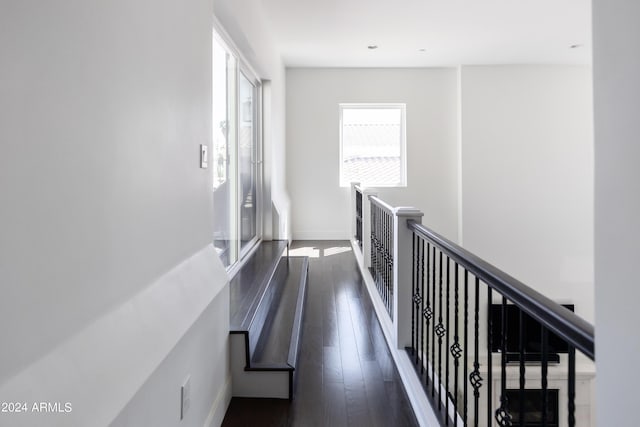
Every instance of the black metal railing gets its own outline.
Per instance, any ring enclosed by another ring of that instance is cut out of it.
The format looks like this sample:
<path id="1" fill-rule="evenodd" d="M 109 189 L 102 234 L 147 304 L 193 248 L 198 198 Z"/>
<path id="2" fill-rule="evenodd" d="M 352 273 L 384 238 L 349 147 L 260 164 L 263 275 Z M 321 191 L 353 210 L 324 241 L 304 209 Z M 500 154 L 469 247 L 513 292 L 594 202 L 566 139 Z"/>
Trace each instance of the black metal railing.
<path id="1" fill-rule="evenodd" d="M 362 251 L 363 247 L 362 236 L 363 238 L 363 195 L 361 189 L 357 186 L 355 186 L 355 199 L 356 213 L 355 217 L 356 223 L 355 235 L 355 239 L 361 251 Z"/>
<path id="2" fill-rule="evenodd" d="M 576 350 L 584 354 L 586 362 L 595 360 L 593 326 L 572 312 L 422 225 L 410 220 L 407 225 L 412 233 L 413 258 L 411 315 L 412 341 L 407 350 L 435 412 L 440 416 L 441 424 L 457 426 L 576 426 Z M 386 216 L 383 210 L 376 207 L 377 229 L 385 227 Z M 554 371 L 554 388 L 549 385 L 549 369 Z M 567 394 L 558 401 L 558 392 Z M 376 262 L 380 264 L 381 255 L 377 255 Z M 566 402 L 566 406 L 560 407 L 559 402 Z"/>
<path id="3" fill-rule="evenodd" d="M 394 216 L 390 207 L 381 200 L 374 196 L 370 196 L 371 216 L 371 274 L 379 294 L 389 315 L 393 318 L 393 304 L 394 286 L 393 269 L 394 263 L 393 254 L 394 236 L 393 232 L 394 228 Z"/>

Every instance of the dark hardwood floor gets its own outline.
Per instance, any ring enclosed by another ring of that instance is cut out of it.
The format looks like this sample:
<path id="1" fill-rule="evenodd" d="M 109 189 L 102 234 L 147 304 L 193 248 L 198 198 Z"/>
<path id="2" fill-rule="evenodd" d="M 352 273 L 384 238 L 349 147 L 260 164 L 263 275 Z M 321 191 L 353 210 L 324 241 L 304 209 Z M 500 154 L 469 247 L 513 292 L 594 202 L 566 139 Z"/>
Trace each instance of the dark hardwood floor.
<path id="1" fill-rule="evenodd" d="M 302 345 L 293 401 L 270 399 L 233 398 L 222 426 L 413 426 L 417 424 L 376 317 L 349 243 L 345 241 L 295 241 L 291 248 L 291 255 L 306 255 L 310 257 L 308 292 L 303 326 Z"/>

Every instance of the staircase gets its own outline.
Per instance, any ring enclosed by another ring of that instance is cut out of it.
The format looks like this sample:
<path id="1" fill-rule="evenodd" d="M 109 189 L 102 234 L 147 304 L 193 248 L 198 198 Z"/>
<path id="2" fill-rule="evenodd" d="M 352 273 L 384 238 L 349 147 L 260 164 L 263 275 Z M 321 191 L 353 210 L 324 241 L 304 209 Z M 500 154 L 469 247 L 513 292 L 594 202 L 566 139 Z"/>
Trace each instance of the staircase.
<path id="1" fill-rule="evenodd" d="M 298 358 L 307 281 L 308 265 L 308 257 L 290 257 L 284 252 L 288 249 L 286 241 L 262 242 L 232 280 L 230 286 L 230 324 L 231 364 L 234 396 L 293 399 L 294 380 Z"/>

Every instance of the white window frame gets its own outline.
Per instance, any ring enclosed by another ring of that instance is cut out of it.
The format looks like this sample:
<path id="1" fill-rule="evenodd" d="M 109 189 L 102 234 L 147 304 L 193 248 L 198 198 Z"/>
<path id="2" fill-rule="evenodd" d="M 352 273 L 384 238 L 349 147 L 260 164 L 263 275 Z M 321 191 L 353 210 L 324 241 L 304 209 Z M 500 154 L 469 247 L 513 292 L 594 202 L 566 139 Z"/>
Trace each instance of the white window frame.
<path id="1" fill-rule="evenodd" d="M 252 162 L 256 167 L 255 174 L 256 172 L 256 236 L 247 244 L 245 248 L 240 248 L 239 260 L 241 260 L 251 253 L 257 243 L 262 239 L 263 225 L 263 159 L 262 116 L 263 112 L 262 107 L 262 82 L 247 62 L 240 58 L 236 72 L 237 72 L 236 96 L 239 101 L 240 97 L 240 87 L 239 82 L 241 73 L 253 86 L 254 104 L 252 113 L 254 117 L 253 128 L 253 135 L 256 145 L 256 157 Z M 238 101 L 237 110 L 237 116 L 241 116 L 241 103 Z M 237 180 L 240 184 L 240 169 L 238 166 L 237 175 Z M 240 212 L 238 212 L 238 229 L 241 225 Z"/>
<path id="2" fill-rule="evenodd" d="M 407 187 L 407 167 L 406 144 L 406 103 L 339 103 L 339 183 L 340 187 L 348 187 L 352 184 L 349 182 L 344 182 L 343 175 L 343 122 L 343 113 L 345 109 L 399 109 L 401 114 L 400 123 L 400 182 L 396 183 L 380 183 L 376 182 L 370 183 L 366 182 L 360 183 L 370 187 L 383 187 L 396 188 Z"/>
<path id="3" fill-rule="evenodd" d="M 236 102 L 235 109 L 236 119 L 235 123 L 236 129 L 234 136 L 236 144 L 235 163 L 236 161 L 235 173 L 236 193 L 240 180 L 240 171 L 237 165 L 238 138 L 237 131 L 238 125 L 237 120 L 240 115 L 239 88 L 239 78 L 242 73 L 254 86 L 255 94 L 254 119 L 254 135 L 256 139 L 256 157 L 255 161 L 257 165 L 256 201 L 257 205 L 256 220 L 256 235 L 245 248 L 241 248 L 240 237 L 240 211 L 235 211 L 235 220 L 234 231 L 237 237 L 235 241 L 236 247 L 236 257 L 234 261 L 225 267 L 229 277 L 233 277 L 257 247 L 263 237 L 264 199 L 263 134 L 263 83 L 258 74 L 242 54 L 224 28 L 214 17 L 212 36 L 225 49 L 227 53 L 235 58 L 234 77 L 234 89 Z"/>

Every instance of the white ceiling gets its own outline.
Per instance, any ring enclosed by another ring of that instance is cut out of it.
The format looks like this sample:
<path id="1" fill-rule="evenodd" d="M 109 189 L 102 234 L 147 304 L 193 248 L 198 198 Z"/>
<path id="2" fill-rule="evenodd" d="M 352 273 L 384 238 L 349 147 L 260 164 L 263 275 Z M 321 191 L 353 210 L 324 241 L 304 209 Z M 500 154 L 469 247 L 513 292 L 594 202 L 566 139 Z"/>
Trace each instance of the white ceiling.
<path id="1" fill-rule="evenodd" d="M 264 11 L 286 65 L 293 67 L 398 67 L 447 66 L 463 64 L 519 64 L 524 63 L 559 64 L 589 64 L 591 60 L 591 13 L 590 0 L 262 0 Z M 377 50 L 368 50 L 367 45 L 379 45 Z M 583 46 L 571 49 L 576 43 Z"/>

